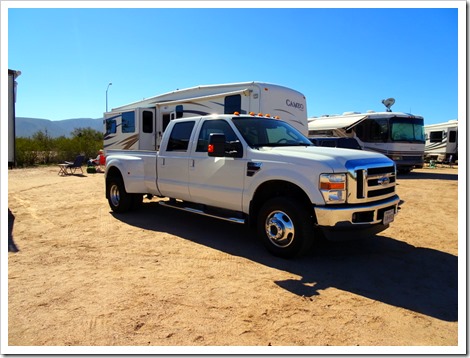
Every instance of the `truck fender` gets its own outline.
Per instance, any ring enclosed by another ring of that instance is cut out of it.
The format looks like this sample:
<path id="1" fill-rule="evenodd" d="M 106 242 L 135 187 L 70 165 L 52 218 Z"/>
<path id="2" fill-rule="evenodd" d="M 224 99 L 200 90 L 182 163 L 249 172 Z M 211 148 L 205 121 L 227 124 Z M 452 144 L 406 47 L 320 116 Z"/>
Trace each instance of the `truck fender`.
<path id="1" fill-rule="evenodd" d="M 299 188 L 305 195 L 312 204 L 323 205 L 325 204 L 322 196 L 319 190 L 312 190 L 318 187 L 318 183 L 315 183 L 316 177 L 313 172 L 311 177 L 308 178 L 299 173 L 293 177 L 292 171 L 277 168 L 273 168 L 259 173 L 254 176 L 253 179 L 245 189 L 243 195 L 243 212 L 249 212 L 250 201 L 256 194 L 259 188 L 263 186 L 267 182 L 289 183 Z"/>
<path id="2" fill-rule="evenodd" d="M 146 193 L 144 173 L 144 162 L 140 157 L 126 155 L 125 159 L 123 160 L 116 156 L 111 156 L 107 158 L 105 173 L 105 177 L 116 175 L 118 172 L 121 176 L 127 193 Z"/>

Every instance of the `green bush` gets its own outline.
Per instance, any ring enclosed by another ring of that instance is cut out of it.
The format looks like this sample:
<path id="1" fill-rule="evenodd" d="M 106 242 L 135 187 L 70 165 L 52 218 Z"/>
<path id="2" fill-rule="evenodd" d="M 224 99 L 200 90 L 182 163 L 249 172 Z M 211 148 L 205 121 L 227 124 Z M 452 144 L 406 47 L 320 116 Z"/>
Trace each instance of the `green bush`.
<path id="1" fill-rule="evenodd" d="M 18 166 L 29 166 L 37 164 L 39 162 L 38 157 L 39 148 L 36 143 L 30 138 L 25 138 L 19 137 L 21 138 L 16 138 L 16 160 Z"/>
<path id="2" fill-rule="evenodd" d="M 47 131 L 38 131 L 28 138 L 20 137 L 16 137 L 16 160 L 18 166 L 31 166 L 39 164 L 57 164 L 66 161 L 73 161 L 77 155 L 82 154 L 87 158 L 95 158 L 99 150 L 103 148 L 103 134 L 91 128 L 77 128 L 72 133 L 72 137 L 68 138 L 64 136 L 54 138 L 50 137 Z"/>

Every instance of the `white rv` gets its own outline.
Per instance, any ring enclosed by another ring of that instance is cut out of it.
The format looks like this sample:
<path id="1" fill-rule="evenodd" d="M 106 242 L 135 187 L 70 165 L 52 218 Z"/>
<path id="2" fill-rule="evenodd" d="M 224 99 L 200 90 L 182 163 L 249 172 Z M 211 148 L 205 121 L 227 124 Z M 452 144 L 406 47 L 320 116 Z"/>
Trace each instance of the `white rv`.
<path id="1" fill-rule="evenodd" d="M 408 172 L 414 168 L 422 168 L 424 160 L 424 122 L 423 117 L 400 112 L 379 112 L 369 111 L 365 113 L 355 112 L 346 112 L 341 115 L 336 115 L 308 118 L 309 137 L 320 136 L 326 136 L 349 137 L 356 138 L 362 149 L 372 151 L 379 152 L 394 160 L 399 171 L 404 173 Z"/>
<path id="2" fill-rule="evenodd" d="M 242 82 L 238 83 L 200 86 L 179 90 L 156 96 L 137 102 L 115 108 L 104 114 L 104 124 L 105 128 L 104 143 L 105 152 L 111 149 L 147 150 L 158 150 L 163 133 L 169 122 L 174 119 L 193 116 L 213 114 L 232 114 L 236 112 L 241 114 L 258 113 L 268 114 L 287 122 L 307 136 L 308 130 L 307 113 L 305 96 L 299 92 L 292 89 L 277 85 L 258 82 Z"/>
<path id="3" fill-rule="evenodd" d="M 448 161 L 455 162 L 458 158 L 458 120 L 450 120 L 450 121 L 443 123 L 428 125 L 424 127 L 426 144 L 425 145 L 425 155 L 427 159 L 439 161 L 437 162 Z"/>
<path id="4" fill-rule="evenodd" d="M 21 72 L 9 69 L 8 72 L 8 164 L 10 168 L 16 165 L 16 147 L 15 114 L 16 92 L 17 85 L 16 78 L 21 75 Z"/>

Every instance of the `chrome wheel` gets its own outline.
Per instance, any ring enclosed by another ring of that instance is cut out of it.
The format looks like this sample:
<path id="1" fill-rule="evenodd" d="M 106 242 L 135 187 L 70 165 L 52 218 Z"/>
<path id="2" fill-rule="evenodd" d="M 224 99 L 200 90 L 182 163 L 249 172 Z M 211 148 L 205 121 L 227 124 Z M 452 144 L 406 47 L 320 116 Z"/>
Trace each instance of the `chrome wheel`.
<path id="1" fill-rule="evenodd" d="M 118 207 L 120 202 L 120 193 L 118 185 L 114 184 L 111 185 L 109 192 L 109 198 L 112 204 L 116 207 Z"/>
<path id="2" fill-rule="evenodd" d="M 295 229 L 294 224 L 292 220 L 285 212 L 281 211 L 272 211 L 267 217 L 265 223 L 265 233 L 267 237 L 271 242 L 271 243 L 280 248 L 285 248 L 291 245 L 294 240 L 295 236 Z"/>

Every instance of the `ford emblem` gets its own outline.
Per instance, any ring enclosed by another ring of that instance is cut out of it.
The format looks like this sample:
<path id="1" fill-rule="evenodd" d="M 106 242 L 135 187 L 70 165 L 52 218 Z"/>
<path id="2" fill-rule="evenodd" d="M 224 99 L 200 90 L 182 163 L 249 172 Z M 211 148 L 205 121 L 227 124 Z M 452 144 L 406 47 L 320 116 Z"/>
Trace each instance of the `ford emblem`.
<path id="1" fill-rule="evenodd" d="M 388 185 L 390 183 L 390 179 L 387 177 L 383 177 L 379 179 L 378 180 L 378 184 L 383 186 L 384 185 Z"/>

